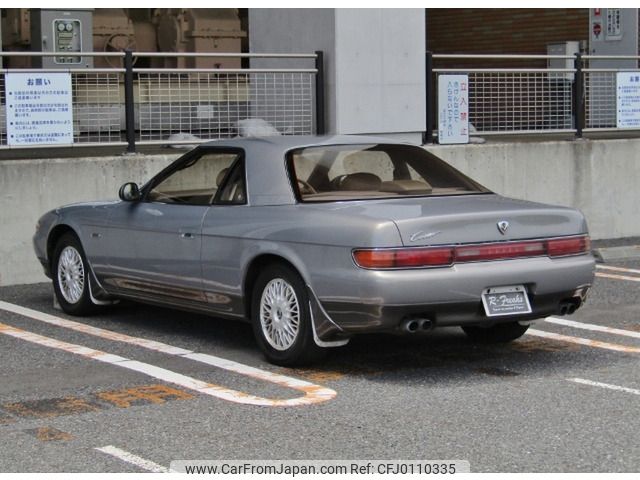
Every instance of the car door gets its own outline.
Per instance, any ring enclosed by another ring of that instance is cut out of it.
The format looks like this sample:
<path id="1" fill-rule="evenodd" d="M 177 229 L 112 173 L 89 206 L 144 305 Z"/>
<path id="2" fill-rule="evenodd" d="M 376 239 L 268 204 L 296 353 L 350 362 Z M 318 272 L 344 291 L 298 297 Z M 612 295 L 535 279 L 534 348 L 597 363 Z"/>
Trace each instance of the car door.
<path id="1" fill-rule="evenodd" d="M 237 151 L 209 149 L 200 148 L 179 160 L 149 182 L 143 190 L 141 200 L 136 202 L 122 202 L 110 216 L 108 238 L 111 249 L 109 257 L 110 285 L 122 293 L 159 300 L 178 305 L 206 302 L 202 288 L 201 250 L 202 246 L 201 228 L 203 219 L 229 169 L 239 156 Z"/>
<path id="2" fill-rule="evenodd" d="M 203 220 L 202 233 L 202 253 L 203 289 L 210 310 L 225 316 L 241 316 L 244 312 L 241 287 L 242 281 L 240 263 L 247 245 L 244 236 L 251 223 L 250 215 L 260 215 L 247 205 L 245 167 L 241 158 L 231 170 L 223 185 L 214 200 L 212 207 L 207 211 Z"/>

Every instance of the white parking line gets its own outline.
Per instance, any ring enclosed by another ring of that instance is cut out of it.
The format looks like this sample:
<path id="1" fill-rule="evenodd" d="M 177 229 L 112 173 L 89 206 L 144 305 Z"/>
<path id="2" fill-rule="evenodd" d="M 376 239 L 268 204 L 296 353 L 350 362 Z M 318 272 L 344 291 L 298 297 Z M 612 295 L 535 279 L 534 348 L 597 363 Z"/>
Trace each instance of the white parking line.
<path id="1" fill-rule="evenodd" d="M 636 389 L 609 384 L 578 378 L 570 378 L 566 380 L 573 382 L 586 385 L 604 388 L 617 391 L 620 391 L 637 395 L 640 395 L 640 390 Z"/>
<path id="2" fill-rule="evenodd" d="M 95 450 L 117 458 L 127 463 L 132 464 L 144 470 L 155 473 L 170 473 L 169 469 L 158 464 L 111 445 L 109 445 L 102 447 L 96 447 Z"/>
<path id="3" fill-rule="evenodd" d="M 626 353 L 640 353 L 640 348 L 593 340 L 584 338 L 558 334 L 534 329 L 529 329 L 526 333 L 534 336 L 562 341 L 593 347 L 611 350 Z"/>
<path id="4" fill-rule="evenodd" d="M 335 391 L 326 388 L 311 384 L 315 388 L 309 388 L 310 392 L 306 396 L 290 399 L 270 399 L 259 397 L 206 382 L 150 364 L 137 361 L 80 345 L 72 344 L 0 323 L 0 333 L 24 340 L 32 343 L 64 351 L 141 373 L 166 382 L 171 383 L 208 395 L 231 402 L 261 406 L 294 406 L 310 404 L 328 400 L 336 395 Z"/>
<path id="5" fill-rule="evenodd" d="M 241 392 L 235 392 L 233 399 L 224 398 L 231 401 L 256 405 L 285 406 L 305 405 L 327 401 L 335 397 L 337 393 L 331 389 L 302 380 L 270 372 L 212 355 L 200 353 L 151 340 L 131 336 L 91 326 L 62 318 L 42 312 L 6 302 L 0 301 L 0 309 L 14 313 L 56 326 L 73 330 L 109 340 L 122 342 L 167 354 L 185 358 L 246 376 L 303 392 L 305 395 L 297 398 L 280 400 L 272 400 L 248 395 Z M 237 395 L 245 395 L 253 401 L 241 401 L 244 397 Z M 262 403 L 254 403 L 258 398 Z"/>
<path id="6" fill-rule="evenodd" d="M 552 317 L 548 317 L 543 320 L 549 323 L 586 330 L 595 331 L 640 339 L 640 332 L 636 332 L 627 330 L 614 328 L 598 325 Z"/>
<path id="7" fill-rule="evenodd" d="M 626 268 L 603 265 L 598 264 L 596 267 L 598 269 L 608 270 L 622 272 L 640 274 L 640 270 L 636 269 L 632 269 Z"/>
<path id="8" fill-rule="evenodd" d="M 631 277 L 622 275 L 618 275 L 605 273 L 596 272 L 595 276 L 603 278 L 631 281 L 636 282 L 640 282 L 640 277 Z"/>

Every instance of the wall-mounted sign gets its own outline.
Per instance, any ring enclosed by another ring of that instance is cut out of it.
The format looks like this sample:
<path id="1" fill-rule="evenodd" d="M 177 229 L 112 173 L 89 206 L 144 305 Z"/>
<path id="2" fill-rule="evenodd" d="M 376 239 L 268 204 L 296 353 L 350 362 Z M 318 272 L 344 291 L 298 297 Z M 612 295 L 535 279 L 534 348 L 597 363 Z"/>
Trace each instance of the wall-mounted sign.
<path id="1" fill-rule="evenodd" d="M 71 73 L 56 73 L 35 72 L 31 73 L 5 73 L 7 144 L 14 145 L 73 144 L 73 121 L 71 77 Z"/>
<path id="2" fill-rule="evenodd" d="M 622 26 L 621 9 L 617 8 L 607 8 L 607 13 L 606 36 L 607 40 L 618 40 L 622 38 Z"/>
<path id="3" fill-rule="evenodd" d="M 616 107 L 617 115 L 617 128 L 629 128 L 640 129 L 640 71 L 634 72 L 617 72 L 617 79 Z"/>
<path id="4" fill-rule="evenodd" d="M 468 75 L 440 75 L 438 78 L 438 140 L 440 144 L 463 144 L 469 142 L 469 109 L 468 96 L 469 84 Z"/>

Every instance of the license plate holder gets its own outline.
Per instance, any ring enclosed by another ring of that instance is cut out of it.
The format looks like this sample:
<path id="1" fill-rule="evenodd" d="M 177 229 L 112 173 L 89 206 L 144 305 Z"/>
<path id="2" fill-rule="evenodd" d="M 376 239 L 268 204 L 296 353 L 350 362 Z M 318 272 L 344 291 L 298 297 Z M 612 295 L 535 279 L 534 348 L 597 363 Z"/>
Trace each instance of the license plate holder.
<path id="1" fill-rule="evenodd" d="M 532 312 L 528 297 L 526 288 L 522 285 L 515 286 L 495 287 L 486 288 L 482 293 L 482 300 L 485 311 L 486 317 L 493 317 L 528 314 Z"/>

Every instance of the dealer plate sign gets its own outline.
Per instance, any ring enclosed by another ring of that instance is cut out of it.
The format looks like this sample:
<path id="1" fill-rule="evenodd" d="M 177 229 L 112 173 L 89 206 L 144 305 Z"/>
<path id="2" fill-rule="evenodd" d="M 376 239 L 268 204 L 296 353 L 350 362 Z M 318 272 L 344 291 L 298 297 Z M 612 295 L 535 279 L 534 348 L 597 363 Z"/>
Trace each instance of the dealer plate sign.
<path id="1" fill-rule="evenodd" d="M 486 315 L 489 317 L 512 315 L 518 315 L 531 313 L 531 308 L 525 287 L 521 285 L 516 286 L 502 287 L 495 287 L 486 289 L 482 295 L 482 299 Z"/>

